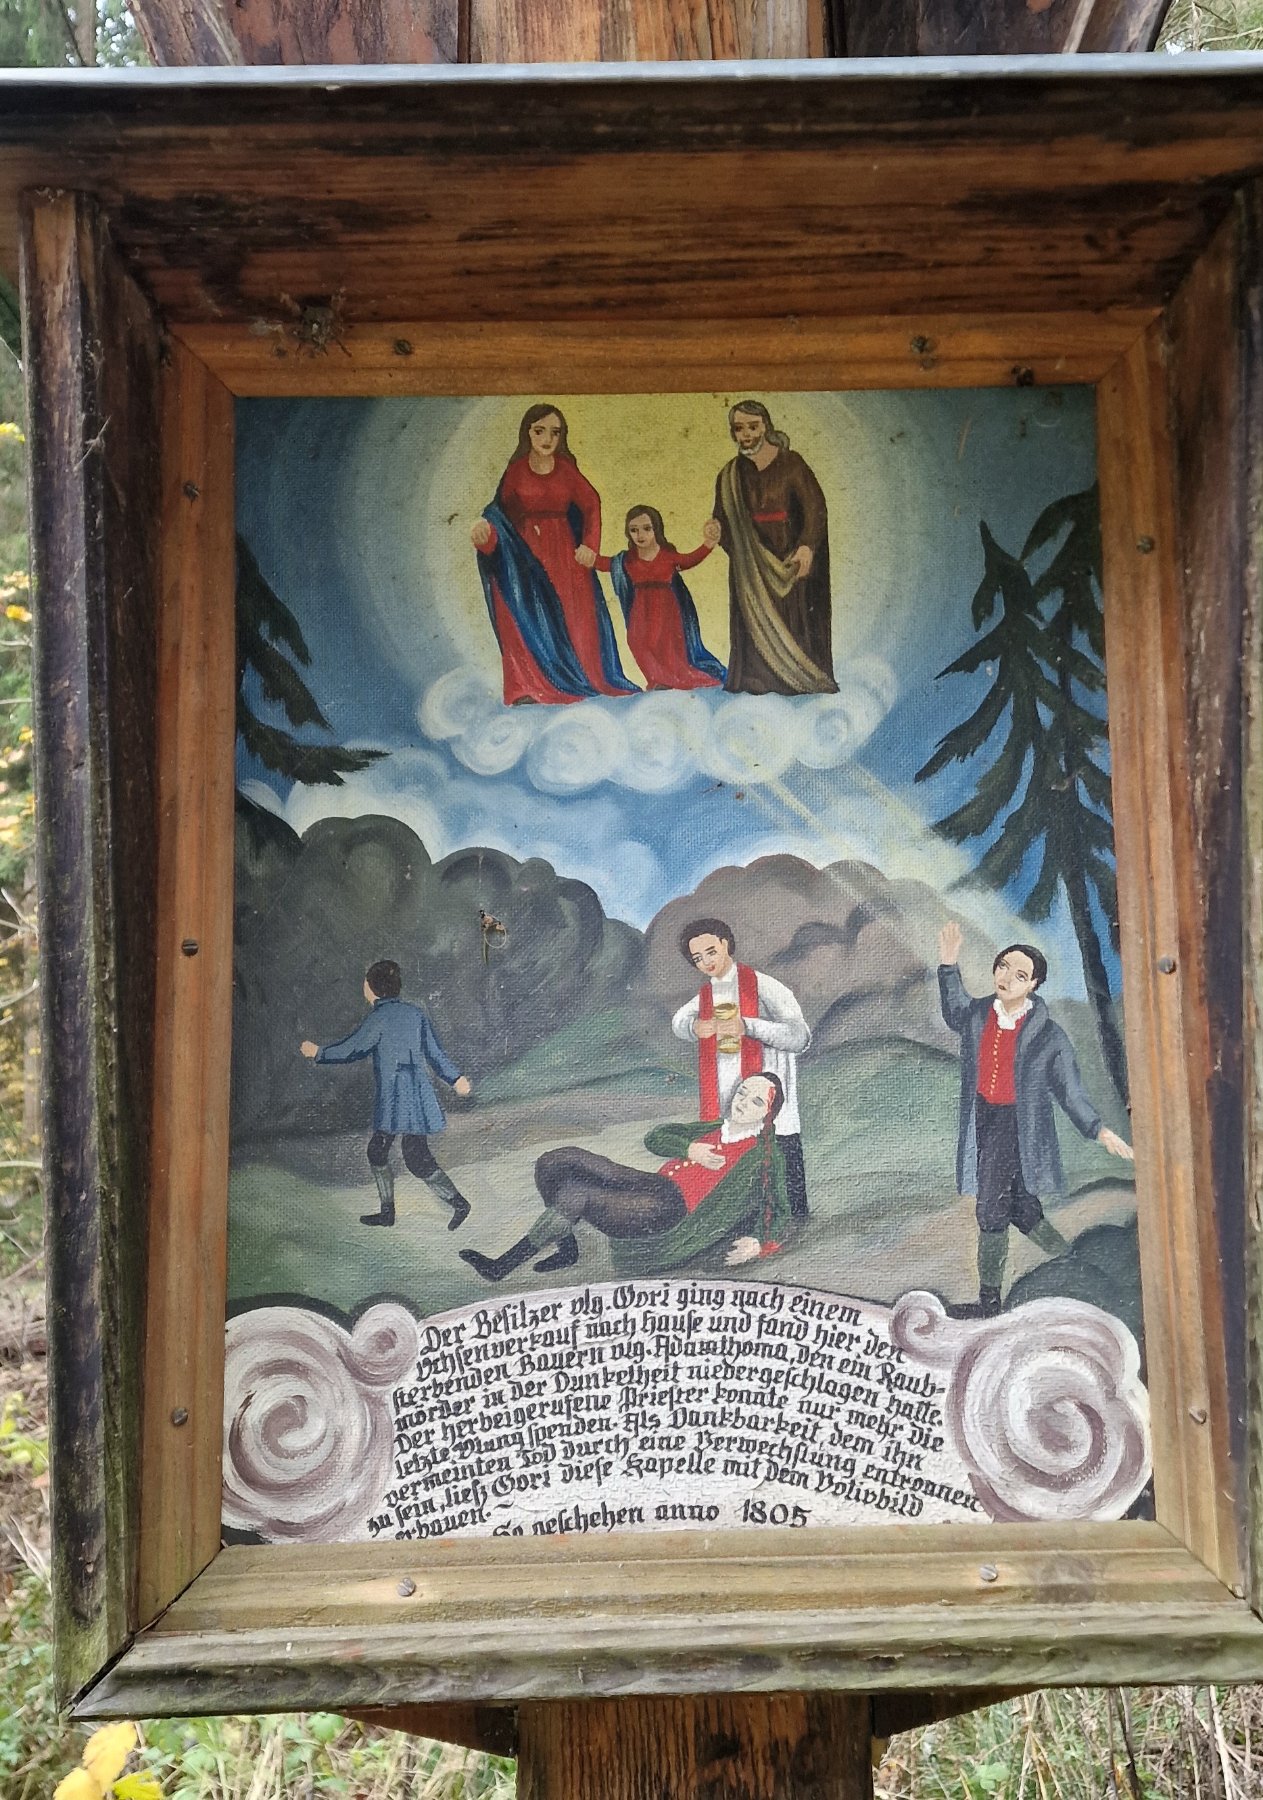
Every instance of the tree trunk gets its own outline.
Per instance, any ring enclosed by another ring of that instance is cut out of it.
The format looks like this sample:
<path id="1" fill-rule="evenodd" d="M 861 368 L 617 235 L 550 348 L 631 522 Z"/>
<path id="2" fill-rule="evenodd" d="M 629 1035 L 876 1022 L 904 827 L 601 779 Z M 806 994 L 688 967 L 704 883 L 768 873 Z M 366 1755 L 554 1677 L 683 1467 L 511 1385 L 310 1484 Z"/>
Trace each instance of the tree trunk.
<path id="1" fill-rule="evenodd" d="M 1067 872 L 1065 879 L 1068 908 L 1083 962 L 1086 989 L 1094 1017 L 1103 1057 L 1110 1079 L 1125 1107 L 1129 1107 L 1129 1092 L 1124 1045 L 1115 1014 L 1114 1003 L 1094 920 L 1092 916 L 1086 881 L 1079 871 Z"/>

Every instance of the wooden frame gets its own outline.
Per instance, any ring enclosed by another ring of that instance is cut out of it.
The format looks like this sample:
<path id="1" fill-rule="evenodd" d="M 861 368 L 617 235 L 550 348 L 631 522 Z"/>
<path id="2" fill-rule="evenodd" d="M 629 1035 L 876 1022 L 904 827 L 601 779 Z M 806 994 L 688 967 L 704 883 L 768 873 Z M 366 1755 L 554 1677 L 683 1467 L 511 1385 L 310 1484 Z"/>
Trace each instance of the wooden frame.
<path id="1" fill-rule="evenodd" d="M 127 1600 L 92 1600 L 87 1623 L 62 1615 L 63 1681 L 81 1690 L 111 1654 L 122 1654 L 78 1702 L 84 1717 L 223 1710 L 234 1705 L 377 1707 L 641 1693 L 838 1688 L 866 1690 L 1258 1677 L 1263 1670 L 1257 1567 L 1257 1355 L 1246 1348 L 1244 1163 L 1248 1143 L 1257 1186 L 1259 1120 L 1245 1044 L 1245 931 L 1258 935 L 1259 869 L 1244 856 L 1250 776 L 1260 780 L 1256 668 L 1241 660 L 1257 629 L 1259 271 L 1256 190 L 1241 167 L 1213 235 L 1191 242 L 1166 305 L 1135 281 L 1131 305 L 949 310 L 693 324 L 475 321 L 336 319 L 336 344 L 312 347 L 306 321 L 168 319 L 164 354 L 158 614 L 156 984 L 138 1537 L 127 1519 L 107 1531 L 106 1582 Z M 233 737 L 231 396 L 533 391 L 554 382 L 597 393 L 662 387 L 664 367 L 690 386 L 723 385 L 737 366 L 753 386 L 890 387 L 1092 382 L 1097 392 L 1128 1047 L 1137 1107 L 1142 1271 L 1148 1325 L 1157 1522 L 1108 1526 L 908 1527 L 571 1542 L 499 1541 L 220 1550 L 213 1506 L 221 1427 L 227 1039 L 230 1022 Z M 58 516 L 35 520 L 40 592 L 66 596 L 68 642 L 90 638 L 100 600 L 55 558 L 77 443 L 92 437 L 93 407 L 59 436 L 45 416 L 57 297 L 86 254 L 115 267 L 91 206 L 35 196 L 24 232 L 37 484 Z M 43 623 L 41 808 L 90 837 L 86 815 L 64 816 L 81 771 L 52 711 L 55 612 Z M 84 1000 L 79 935 L 53 892 L 47 1005 L 52 1028 Z M 97 1276 L 57 1260 L 83 1222 L 53 1218 L 53 1280 L 84 1304 Z M 96 1375 L 129 1442 L 135 1383 Z M 118 658 L 98 675 L 74 674 L 112 720 Z M 54 1191 L 67 1191 L 67 1129 L 51 1111 Z M 58 1533 L 83 1541 L 83 1509 L 67 1499 Z M 54 870 L 84 855 L 60 838 L 44 848 Z M 76 1332 L 56 1326 L 55 1355 L 64 1371 Z M 55 1424 L 63 1466 L 80 1440 Z M 102 325 L 70 307 L 81 339 Z"/>

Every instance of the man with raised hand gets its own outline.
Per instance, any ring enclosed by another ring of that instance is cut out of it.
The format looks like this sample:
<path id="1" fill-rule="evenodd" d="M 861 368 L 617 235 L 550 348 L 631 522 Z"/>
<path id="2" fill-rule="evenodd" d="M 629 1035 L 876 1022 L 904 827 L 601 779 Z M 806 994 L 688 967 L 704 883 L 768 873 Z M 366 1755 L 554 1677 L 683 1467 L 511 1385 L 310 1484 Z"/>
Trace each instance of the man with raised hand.
<path id="1" fill-rule="evenodd" d="M 1095 1140 L 1109 1153 L 1131 1162 L 1135 1154 L 1123 1139 L 1104 1126 L 1083 1085 L 1071 1042 L 1038 993 L 1049 972 L 1045 957 L 1034 945 L 1014 943 L 999 951 L 993 962 L 994 994 L 976 999 L 966 991 L 958 966 L 963 931 L 951 921 L 940 930 L 938 974 L 943 1021 L 961 1037 L 961 1078 L 957 1173 L 958 1192 L 975 1198 L 978 1229 L 979 1300 L 947 1309 L 955 1317 L 990 1317 L 999 1313 L 1010 1226 L 1014 1226 L 1052 1257 L 1070 1246 L 1044 1214 L 1040 1196 L 1063 1193 L 1065 1185 L 1055 1122 L 1054 1101 L 1085 1138 Z"/>

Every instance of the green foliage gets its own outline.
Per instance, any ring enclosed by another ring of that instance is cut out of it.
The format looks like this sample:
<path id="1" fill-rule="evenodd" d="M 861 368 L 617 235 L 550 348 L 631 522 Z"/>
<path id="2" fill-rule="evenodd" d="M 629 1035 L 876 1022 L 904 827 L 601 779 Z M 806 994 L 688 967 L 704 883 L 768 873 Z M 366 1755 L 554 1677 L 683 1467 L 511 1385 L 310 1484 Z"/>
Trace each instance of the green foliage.
<path id="1" fill-rule="evenodd" d="M 47 1431 L 35 1429 L 25 1410 L 25 1399 L 22 1393 L 16 1392 L 7 1396 L 0 1411 L 0 1477 L 23 1473 L 38 1476 L 44 1474 L 48 1467 Z"/>
<path id="2" fill-rule="evenodd" d="M 1174 52 L 1199 51 L 1235 51 L 1263 49 L 1263 0 L 1174 0 L 1163 27 L 1158 47 Z"/>
<path id="3" fill-rule="evenodd" d="M 57 1782 L 79 1755 L 81 1738 L 72 1739 L 57 1717 L 53 1694 L 53 1675 L 47 1583 L 37 1573 L 22 1569 L 6 1586 L 0 1606 L 0 1793 L 7 1800 L 49 1800 Z"/>
<path id="4" fill-rule="evenodd" d="M 136 66 L 147 61 L 140 35 L 123 0 L 0 0 L 0 67 L 76 67 L 85 65 Z"/>

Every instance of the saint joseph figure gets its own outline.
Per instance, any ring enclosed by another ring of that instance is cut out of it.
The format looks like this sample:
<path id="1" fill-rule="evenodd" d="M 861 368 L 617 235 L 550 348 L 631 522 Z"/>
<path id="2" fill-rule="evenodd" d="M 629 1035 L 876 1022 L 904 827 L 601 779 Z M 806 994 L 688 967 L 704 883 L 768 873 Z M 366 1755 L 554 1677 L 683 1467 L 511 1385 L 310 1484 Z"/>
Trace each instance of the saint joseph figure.
<path id="1" fill-rule="evenodd" d="M 827 508 L 819 482 L 802 456 L 790 448 L 788 435 L 774 429 L 768 409 L 759 401 L 743 400 L 729 411 L 729 428 L 739 454 L 719 472 L 714 511 L 721 528 L 720 543 L 729 556 L 731 641 L 726 687 L 732 692 L 796 694 L 837 692 L 833 671 Z"/>

